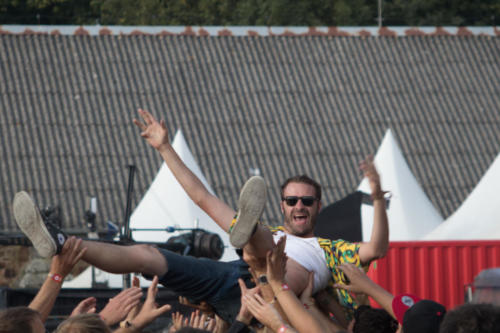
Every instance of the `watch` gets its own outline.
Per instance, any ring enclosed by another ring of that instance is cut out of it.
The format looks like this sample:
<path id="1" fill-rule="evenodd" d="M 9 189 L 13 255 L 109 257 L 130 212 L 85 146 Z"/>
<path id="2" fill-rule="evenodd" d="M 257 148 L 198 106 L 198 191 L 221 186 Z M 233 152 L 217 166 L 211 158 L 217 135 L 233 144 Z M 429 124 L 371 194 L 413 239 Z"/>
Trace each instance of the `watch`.
<path id="1" fill-rule="evenodd" d="M 262 276 L 261 274 L 258 278 L 259 285 L 260 284 L 268 284 L 268 280 L 266 275 L 264 273 Z"/>

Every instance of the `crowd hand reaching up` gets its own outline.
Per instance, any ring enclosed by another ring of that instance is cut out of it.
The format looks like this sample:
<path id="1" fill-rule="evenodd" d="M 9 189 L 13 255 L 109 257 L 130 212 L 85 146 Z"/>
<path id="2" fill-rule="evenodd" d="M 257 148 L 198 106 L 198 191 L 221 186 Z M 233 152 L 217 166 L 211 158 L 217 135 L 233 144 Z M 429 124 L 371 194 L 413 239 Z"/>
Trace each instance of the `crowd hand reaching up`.
<path id="1" fill-rule="evenodd" d="M 286 243 L 286 236 L 282 236 L 278 241 L 275 248 L 267 253 L 266 259 L 267 269 L 267 278 L 269 282 L 275 293 L 277 292 L 276 287 L 281 288 L 281 286 L 285 281 L 286 267 L 286 263 L 288 258 L 284 251 Z"/>
<path id="2" fill-rule="evenodd" d="M 61 253 L 53 257 L 51 262 L 50 273 L 53 274 L 59 274 L 64 279 L 71 271 L 76 264 L 83 256 L 87 249 L 88 248 L 84 248 L 80 249 L 82 241 L 82 239 L 78 239 L 74 235 L 67 239 L 62 248 Z"/>
<path id="3" fill-rule="evenodd" d="M 315 272 L 311 271 L 308 276 L 308 283 L 306 287 L 303 291 L 300 296 L 300 300 L 306 309 L 313 307 L 316 304 L 312 295 L 314 280 L 314 273 Z"/>
<path id="4" fill-rule="evenodd" d="M 202 301 L 198 304 L 194 304 L 189 301 L 186 297 L 181 296 L 180 295 L 178 299 L 180 304 L 199 310 L 206 314 L 211 316 L 215 314 L 214 310 L 213 309 L 207 302 L 203 301 Z"/>
<path id="5" fill-rule="evenodd" d="M 155 149 L 160 150 L 163 146 L 168 144 L 168 132 L 164 119 L 158 122 L 151 113 L 143 109 L 139 109 L 138 111 L 142 119 L 142 123 L 139 119 L 132 119 L 135 125 L 140 128 L 141 132 L 141 136 Z"/>
<path id="6" fill-rule="evenodd" d="M 86 248 L 80 249 L 82 240 L 73 236 L 68 238 L 62 248 L 61 253 L 53 257 L 51 261 L 50 271 L 45 281 L 36 295 L 29 305 L 29 308 L 39 312 L 43 323 L 46 321 L 52 309 L 62 286 L 62 281 L 71 271 L 76 264 L 82 257 L 86 251 Z"/>
<path id="7" fill-rule="evenodd" d="M 334 287 L 346 290 L 355 293 L 367 293 L 373 285 L 374 283 L 365 273 L 362 268 L 356 266 L 348 263 L 344 263 L 337 267 L 347 276 L 350 282 L 349 284 L 338 283 L 334 285 Z"/>
<path id="8" fill-rule="evenodd" d="M 121 321 L 128 315 L 131 310 L 139 304 L 143 293 L 141 289 L 137 287 L 132 287 L 122 291 L 114 297 L 109 299 L 108 303 L 100 313 L 99 312 L 100 316 L 107 325 L 111 326 Z"/>
<path id="9" fill-rule="evenodd" d="M 169 333 L 173 333 L 182 328 L 183 327 L 188 325 L 188 321 L 187 317 L 185 320 L 182 314 L 178 312 L 174 312 L 176 313 L 172 313 L 172 325 L 169 330 Z"/>
<path id="10" fill-rule="evenodd" d="M 80 302 L 73 310 L 70 316 L 70 317 L 82 314 L 91 313 L 95 313 L 96 311 L 96 298 L 94 297 L 88 297 Z"/>
<path id="11" fill-rule="evenodd" d="M 135 329 L 139 330 L 146 326 L 158 317 L 170 310 L 171 306 L 167 304 L 160 307 L 156 304 L 156 296 L 158 292 L 158 287 L 157 289 L 158 281 L 158 276 L 155 276 L 148 290 L 146 299 L 141 309 L 137 315 L 130 322 Z"/>
<path id="12" fill-rule="evenodd" d="M 244 297 L 248 295 L 252 296 L 253 295 L 258 293 L 260 289 L 259 290 L 259 286 L 250 289 L 246 287 L 244 281 L 240 278 L 238 281 L 240 287 L 241 293 L 241 305 L 240 310 L 236 318 L 236 320 L 237 320 L 247 325 L 249 325 L 253 316 L 251 312 L 249 310 L 244 300 Z"/>
<path id="13" fill-rule="evenodd" d="M 132 308 L 128 313 L 125 319 L 126 321 L 131 322 L 133 318 L 135 318 L 139 311 L 140 311 L 141 307 L 142 304 L 140 302 Z M 140 288 L 140 281 L 138 277 L 134 275 L 133 279 L 132 280 L 132 287 L 139 288 Z"/>
<path id="14" fill-rule="evenodd" d="M 204 330 L 206 330 L 212 333 L 215 327 L 215 320 L 212 318 L 208 318 L 207 314 L 203 313 L 200 316 L 200 312 L 201 311 L 197 310 L 193 312 L 192 312 L 190 317 L 189 326 L 193 328 Z"/>
<path id="15" fill-rule="evenodd" d="M 243 297 L 243 303 L 248 309 L 255 318 L 260 322 L 269 328 L 276 332 L 284 325 L 287 325 L 278 312 L 271 303 L 266 302 L 258 293 L 253 294 L 248 294 Z M 296 332 L 288 327 L 286 332 Z"/>

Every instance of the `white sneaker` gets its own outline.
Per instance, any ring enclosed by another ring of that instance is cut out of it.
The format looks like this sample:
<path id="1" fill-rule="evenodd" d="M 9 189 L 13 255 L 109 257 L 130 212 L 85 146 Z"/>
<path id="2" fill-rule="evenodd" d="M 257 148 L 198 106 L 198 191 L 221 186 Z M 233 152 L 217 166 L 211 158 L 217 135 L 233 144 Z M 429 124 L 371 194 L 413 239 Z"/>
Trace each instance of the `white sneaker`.
<path id="1" fill-rule="evenodd" d="M 264 210 L 267 198 L 267 187 L 263 178 L 259 176 L 253 176 L 246 182 L 241 191 L 238 203 L 238 213 L 237 220 L 230 233 L 230 243 L 236 248 L 242 248 L 249 240 L 253 234 Z"/>
<path id="2" fill-rule="evenodd" d="M 13 213 L 16 221 L 19 227 L 22 231 L 30 240 L 41 257 L 49 258 L 59 253 L 67 238 L 65 234 L 54 225 L 45 223 L 40 213 L 38 208 L 28 193 L 24 191 L 16 193 L 13 202 Z"/>

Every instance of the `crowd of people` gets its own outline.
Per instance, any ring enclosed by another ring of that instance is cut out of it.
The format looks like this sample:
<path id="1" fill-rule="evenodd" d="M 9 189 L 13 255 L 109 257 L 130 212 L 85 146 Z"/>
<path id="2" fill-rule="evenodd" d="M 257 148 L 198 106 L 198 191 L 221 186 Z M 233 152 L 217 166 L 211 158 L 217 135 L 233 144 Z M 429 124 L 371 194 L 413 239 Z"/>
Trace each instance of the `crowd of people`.
<path id="1" fill-rule="evenodd" d="M 157 318 L 172 310 L 170 304 L 156 305 L 156 297 L 159 283 L 188 299 L 197 310 L 187 317 L 177 312 L 171 314 L 172 322 L 165 332 L 244 332 L 261 331 L 285 333 L 348 332 L 500 332 L 500 309 L 492 304 L 467 304 L 450 311 L 440 304 L 431 300 L 423 300 L 412 294 L 393 295 L 369 279 L 366 273 L 371 262 L 386 255 L 389 243 L 389 230 L 384 197 L 378 173 L 370 156 L 360 163 L 360 168 L 369 182 L 374 209 L 373 226 L 370 241 L 357 243 L 315 237 L 313 232 L 317 216 L 321 208 L 321 186 L 305 174 L 289 178 L 282 184 L 280 208 L 283 214 L 283 226 L 270 228 L 260 220 L 267 201 L 267 185 L 262 177 L 251 177 L 240 191 L 237 211 L 208 191 L 198 178 L 187 168 L 169 143 L 166 125 L 144 110 L 138 110 L 141 118 L 134 121 L 147 143 L 157 150 L 190 198 L 224 230 L 229 233 L 231 245 L 241 250 L 241 259 L 229 262 L 223 262 L 180 255 L 161 248 L 142 244 L 126 246 L 69 237 L 61 230 L 44 220 L 30 195 L 23 191 L 16 194 L 13 203 L 14 219 L 40 255 L 52 259 L 51 268 L 46 280 L 29 306 L 0 310 L 0 332 L 45 332 L 44 326 L 61 288 L 61 283 L 78 261 L 82 260 L 102 270 L 115 274 L 139 273 L 152 281 L 144 301 L 138 281 L 111 299 L 105 307 L 97 314 L 95 298 L 84 299 L 73 311 L 71 315 L 58 326 L 56 332 L 140 332 Z M 382 308 L 370 308 L 368 298 L 375 300 Z"/>

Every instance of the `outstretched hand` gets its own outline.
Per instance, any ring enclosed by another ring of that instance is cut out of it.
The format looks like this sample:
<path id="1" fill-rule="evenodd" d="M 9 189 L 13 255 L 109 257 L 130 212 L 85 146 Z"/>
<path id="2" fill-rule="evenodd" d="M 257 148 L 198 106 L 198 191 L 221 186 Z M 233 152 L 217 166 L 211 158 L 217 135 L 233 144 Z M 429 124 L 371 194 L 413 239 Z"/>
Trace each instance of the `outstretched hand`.
<path id="1" fill-rule="evenodd" d="M 373 155 L 370 155 L 365 158 L 365 160 L 361 161 L 359 167 L 363 172 L 365 177 L 368 179 L 372 195 L 376 196 L 381 193 L 382 193 L 379 174 L 375 166 L 374 161 Z"/>
<path id="2" fill-rule="evenodd" d="M 138 112 L 142 118 L 143 122 L 137 119 L 133 119 L 134 124 L 142 130 L 141 135 L 154 149 L 160 150 L 164 145 L 168 144 L 168 131 L 165 124 L 165 120 L 158 122 L 151 113 L 143 109 L 139 109 Z"/>
<path id="3" fill-rule="evenodd" d="M 76 264 L 83 256 L 87 249 L 88 248 L 84 248 L 80 249 L 81 244 L 82 240 L 73 236 L 68 238 L 62 248 L 61 253 L 53 257 L 51 262 L 50 273 L 53 274 L 58 274 L 65 278 L 71 271 Z"/>
<path id="4" fill-rule="evenodd" d="M 240 278 L 238 281 L 240 287 L 241 293 L 241 307 L 236 319 L 241 322 L 246 323 L 244 324 L 249 325 L 253 316 L 247 307 L 246 303 L 244 301 L 245 296 L 249 295 L 251 296 L 259 292 L 260 289 L 259 286 L 250 289 L 246 287 L 245 282 Z"/>
<path id="5" fill-rule="evenodd" d="M 142 290 L 137 287 L 132 287 L 122 291 L 118 294 L 112 298 L 110 298 L 108 302 L 104 308 L 100 313 L 101 317 L 108 326 L 114 325 L 124 319 L 131 310 L 140 303 L 140 300 L 142 296 Z"/>
<path id="6" fill-rule="evenodd" d="M 137 329 L 141 329 L 150 323 L 158 317 L 171 309 L 171 305 L 167 304 L 160 307 L 158 307 L 155 301 L 158 290 L 157 286 L 158 284 L 158 276 L 155 276 L 148 290 L 147 297 L 141 309 L 137 315 L 133 320 L 133 324 Z"/>
<path id="7" fill-rule="evenodd" d="M 270 284 L 276 284 L 280 285 L 285 282 L 286 264 L 288 258 L 284 252 L 286 244 L 286 236 L 282 236 L 278 241 L 276 245 L 272 250 L 268 252 L 266 257 L 267 269 L 267 277 Z"/>
<path id="8" fill-rule="evenodd" d="M 97 302 L 95 297 L 88 297 L 80 302 L 73 310 L 69 317 L 71 317 L 82 314 L 91 313 L 95 313 L 96 311 L 96 302 Z"/>

